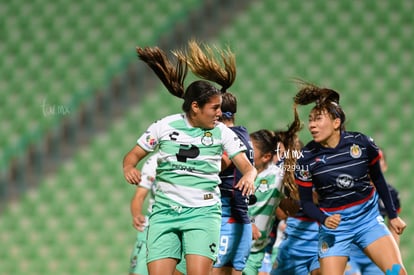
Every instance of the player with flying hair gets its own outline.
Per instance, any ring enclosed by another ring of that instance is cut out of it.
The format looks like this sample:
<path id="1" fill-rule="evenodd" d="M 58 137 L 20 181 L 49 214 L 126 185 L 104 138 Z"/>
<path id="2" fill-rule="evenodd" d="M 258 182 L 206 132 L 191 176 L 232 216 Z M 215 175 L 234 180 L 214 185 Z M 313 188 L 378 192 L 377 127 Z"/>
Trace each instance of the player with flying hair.
<path id="1" fill-rule="evenodd" d="M 232 84 L 230 79 L 221 79 L 222 91 L 208 81 L 202 80 L 193 81 L 186 89 L 184 83 L 187 72 L 187 63 L 179 57 L 175 66 L 170 61 L 164 51 L 156 47 L 137 48 L 138 57 L 151 68 L 171 94 L 183 100 L 182 112 L 164 117 L 150 125 L 144 133 L 138 138 L 137 143 L 125 156 L 123 160 L 124 177 L 128 183 L 138 185 L 141 180 L 141 172 L 135 167 L 150 152 L 159 150 L 160 156 L 157 160 L 156 181 L 157 187 L 147 235 L 147 262 L 149 275 L 167 275 L 174 274 L 177 264 L 185 253 L 187 275 L 210 275 L 213 263 L 216 259 L 220 234 L 221 216 L 220 195 L 218 185 L 220 181 L 219 175 L 222 156 L 224 151 L 243 175 L 235 187 L 241 190 L 243 195 L 249 195 L 253 190 L 253 185 L 257 172 L 243 152 L 247 149 L 234 132 L 217 120 L 221 117 L 222 93 Z"/>

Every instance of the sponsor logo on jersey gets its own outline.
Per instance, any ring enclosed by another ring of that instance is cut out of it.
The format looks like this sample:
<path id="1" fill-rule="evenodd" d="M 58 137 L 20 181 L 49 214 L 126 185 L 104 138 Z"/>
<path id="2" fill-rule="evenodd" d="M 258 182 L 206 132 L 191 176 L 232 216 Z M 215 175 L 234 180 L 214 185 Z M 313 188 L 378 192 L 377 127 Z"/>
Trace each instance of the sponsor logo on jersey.
<path id="1" fill-rule="evenodd" d="M 171 140 L 176 141 L 178 136 L 179 136 L 179 133 L 175 131 L 173 131 L 169 136 Z"/>
<path id="2" fill-rule="evenodd" d="M 358 145 L 354 144 L 350 147 L 350 153 L 351 157 L 356 158 L 357 158 L 361 157 L 362 151 Z"/>
<path id="3" fill-rule="evenodd" d="M 336 180 L 337 186 L 342 189 L 349 189 L 353 187 L 354 185 L 354 181 L 352 177 L 350 175 L 346 174 L 342 174 L 338 176 Z"/>
<path id="4" fill-rule="evenodd" d="M 204 194 L 203 198 L 204 196 L 204 200 L 208 200 L 213 199 L 213 194 L 209 193 L 208 194 Z"/>
<path id="5" fill-rule="evenodd" d="M 209 146 L 213 144 L 213 137 L 211 132 L 205 132 L 204 135 L 201 140 L 201 143 L 206 146 Z"/>

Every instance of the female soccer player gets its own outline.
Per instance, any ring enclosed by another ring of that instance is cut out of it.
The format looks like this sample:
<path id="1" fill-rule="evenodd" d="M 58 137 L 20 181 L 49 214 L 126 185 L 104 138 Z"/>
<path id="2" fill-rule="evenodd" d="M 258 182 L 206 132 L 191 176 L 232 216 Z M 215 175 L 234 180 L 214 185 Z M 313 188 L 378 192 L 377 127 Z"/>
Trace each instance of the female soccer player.
<path id="1" fill-rule="evenodd" d="M 159 152 L 156 152 L 148 158 L 142 167 L 141 172 L 141 181 L 136 190 L 130 204 L 130 208 L 132 217 L 132 226 L 138 231 L 136 240 L 130 258 L 130 262 L 129 275 L 148 275 L 148 272 L 146 260 L 146 239 L 148 228 L 148 222 L 149 216 L 152 211 L 152 204 L 153 206 L 156 187 L 155 180 L 156 176 L 157 160 L 159 156 Z M 181 270 L 185 271 L 185 265 L 182 266 L 183 261 L 181 261 L 174 274 L 179 275 L 184 274 L 178 270 Z M 146 210 L 142 209 L 146 200 L 148 204 Z"/>
<path id="2" fill-rule="evenodd" d="M 142 168 L 142 175 L 140 184 L 138 185 L 135 193 L 131 201 L 130 208 L 133 221 L 133 226 L 137 231 L 137 238 L 132 251 L 130 259 L 130 264 L 129 275 L 147 275 L 148 273 L 146 261 L 146 238 L 148 227 L 148 217 L 151 212 L 154 201 L 154 196 L 156 187 L 154 183 L 155 181 L 157 162 L 158 153 L 155 153 L 147 159 Z M 147 197 L 148 195 L 148 207 L 145 212 L 142 208 Z"/>
<path id="3" fill-rule="evenodd" d="M 298 185 L 302 208 L 306 215 L 317 220 L 321 224 L 319 238 L 319 253 L 321 270 L 321 274 L 340 275 L 344 273 L 350 250 L 351 243 L 357 244 L 380 268 L 386 274 L 407 274 L 402 261 L 398 246 L 383 222 L 378 209 L 378 194 L 384 203 L 391 225 L 398 234 L 402 234 L 406 224 L 397 214 L 379 164 L 379 150 L 372 139 L 361 133 L 344 131 L 345 115 L 339 103 L 339 94 L 331 89 L 318 87 L 312 84 L 306 84 L 296 95 L 294 99 L 295 104 L 304 105 L 315 103 L 309 115 L 309 123 L 308 128 L 313 138 L 303 149 L 303 156 L 297 160 L 296 181 Z M 317 193 L 319 204 L 318 208 L 313 202 L 312 193 L 313 187 Z M 370 184 L 371 179 L 374 185 Z"/>
<path id="4" fill-rule="evenodd" d="M 301 208 L 297 213 L 292 215 L 286 215 L 286 225 L 281 243 L 280 243 L 276 259 L 273 268 L 270 273 L 272 275 L 301 275 L 303 274 L 320 275 L 320 265 L 318 259 L 318 247 L 319 225 L 317 221 L 306 216 Z M 303 143 L 299 140 L 293 150 L 300 152 L 303 147 Z M 313 192 L 314 198 L 314 202 L 317 203 L 317 194 Z M 296 153 L 295 156 L 300 159 L 301 154 Z M 294 201 L 299 205 L 299 201 Z"/>
<path id="5" fill-rule="evenodd" d="M 222 208 L 222 218 L 217 260 L 213 267 L 213 275 L 241 275 L 246 263 L 247 258 L 250 252 L 250 248 L 252 240 L 252 229 L 248 213 L 248 197 L 243 195 L 242 192 L 235 187 L 242 175 L 228 157 L 225 151 L 222 160 L 223 171 L 219 174 L 221 181 L 220 188 Z M 216 48 L 212 48 L 207 45 L 203 48 L 193 39 L 188 45 L 188 50 L 185 54 L 178 52 L 175 54 L 186 60 L 192 72 L 197 76 L 210 81 L 217 81 L 216 74 L 210 72 L 220 72 L 221 75 L 226 75 L 234 79 L 236 75 L 235 63 L 225 57 L 230 55 L 230 49 L 226 52 L 220 50 Z M 247 149 L 245 153 L 250 162 L 253 163 L 253 150 L 248 131 L 244 126 L 235 126 L 235 118 L 237 110 L 237 99 L 233 94 L 226 91 L 222 97 L 222 106 L 221 104 L 222 115 L 219 120 L 236 133 Z M 215 49 L 225 62 L 226 60 L 224 69 L 219 63 L 215 55 Z"/>
<path id="6" fill-rule="evenodd" d="M 194 81 L 184 90 L 184 84 L 187 68 L 185 61 L 179 59 L 176 66 L 172 65 L 163 51 L 156 47 L 152 48 L 137 48 L 138 55 L 157 75 L 170 93 L 185 100 L 182 106 L 184 113 L 167 116 L 155 122 L 138 138 L 137 143 L 125 156 L 123 162 L 124 178 L 131 184 L 139 184 L 141 180 L 141 173 L 135 166 L 150 152 L 158 149 L 160 153 L 156 175 L 157 187 L 152 213 L 149 220 L 150 225 L 147 238 L 147 258 L 149 275 L 158 275 L 173 274 L 184 250 L 188 275 L 206 275 L 210 273 L 217 254 L 221 220 L 220 196 L 218 186 L 220 180 L 218 175 L 221 168 L 221 160 L 224 150 L 243 176 L 235 187 L 241 190 L 243 195 L 247 195 L 253 191 L 253 185 L 257 172 L 244 153 L 246 149 L 236 134 L 217 120 L 221 115 L 222 92 L 205 80 Z M 224 88 L 228 88 L 231 83 L 222 79 Z"/>
<path id="7" fill-rule="evenodd" d="M 263 129 L 250 134 L 254 150 L 254 164 L 258 173 L 255 183 L 255 195 L 257 199 L 256 203 L 249 206 L 249 215 L 252 221 L 253 237 L 253 242 L 248 260 L 245 268 L 242 274 L 249 275 L 257 274 L 262 265 L 265 254 L 265 249 L 269 242 L 269 234 L 272 228 L 276 214 L 276 210 L 283 195 L 282 192 L 283 167 L 274 164 L 273 162 L 279 140 L 277 135 L 273 132 L 265 129 Z"/>
<path id="8" fill-rule="evenodd" d="M 274 267 L 270 273 L 272 275 L 295 275 L 308 274 L 315 275 L 319 274 L 318 249 L 318 244 L 319 226 L 316 220 L 311 219 L 304 214 L 302 210 L 300 210 L 293 216 L 288 216 L 286 220 L 286 226 L 283 238 L 279 246 L 279 247 Z"/>
<path id="9" fill-rule="evenodd" d="M 345 274 L 343 275 L 376 275 L 382 273 L 376 264 L 357 246 L 353 244 L 351 251 L 351 255 L 348 262 Z M 388 221 L 388 227 L 398 246 L 400 241 L 400 235 L 397 234 L 390 225 L 386 210 L 381 200 L 378 201 L 379 205 L 380 213 L 384 219 Z M 400 213 L 401 207 L 400 203 L 399 194 L 397 190 L 391 185 L 387 183 L 391 196 L 394 205 L 398 213 Z M 383 173 L 385 173 L 388 167 L 383 150 L 380 150 L 380 166 Z"/>
<path id="10" fill-rule="evenodd" d="M 241 175 L 237 169 L 231 162 L 225 153 L 222 158 L 226 163 L 227 168 L 219 174 L 222 182 L 219 186 L 220 187 L 222 207 L 222 220 L 220 234 L 220 240 L 217 260 L 213 267 L 213 275 L 241 275 L 246 263 L 249 254 L 252 241 L 252 227 L 248 213 L 248 196 L 243 196 L 241 192 L 235 187 Z M 237 103 L 236 99 L 231 93 L 227 92 L 223 96 L 221 121 L 232 130 L 233 130 L 248 149 L 245 152 L 249 160 L 253 163 L 253 150 L 249 135 L 245 127 L 234 125 L 235 119 L 235 114 L 237 111 Z"/>

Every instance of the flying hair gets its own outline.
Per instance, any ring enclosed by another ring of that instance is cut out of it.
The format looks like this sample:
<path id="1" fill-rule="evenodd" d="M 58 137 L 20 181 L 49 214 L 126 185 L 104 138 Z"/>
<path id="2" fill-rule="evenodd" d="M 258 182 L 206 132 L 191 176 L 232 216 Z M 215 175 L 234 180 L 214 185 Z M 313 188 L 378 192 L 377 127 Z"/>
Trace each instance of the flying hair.
<path id="1" fill-rule="evenodd" d="M 337 92 L 331 89 L 327 88 L 322 88 L 310 83 L 297 79 L 295 82 L 301 85 L 303 87 L 299 91 L 294 98 L 294 103 L 300 105 L 307 105 L 314 102 L 317 106 L 322 105 L 329 103 L 339 104 L 340 96 Z"/>
<path id="2" fill-rule="evenodd" d="M 164 51 L 157 47 L 147 47 L 143 48 L 137 47 L 136 50 L 139 58 L 149 66 L 159 78 L 170 93 L 179 98 L 183 98 L 185 92 L 184 83 L 188 70 L 186 62 L 178 58 L 177 64 L 174 66 L 167 57 Z"/>
<path id="3" fill-rule="evenodd" d="M 287 131 L 278 131 L 277 133 L 279 136 L 281 141 L 285 147 L 286 153 L 286 157 L 284 161 L 284 166 L 289 168 L 296 167 L 297 156 L 295 153 L 302 148 L 297 147 L 298 141 L 298 133 L 302 128 L 302 124 L 300 120 L 299 115 L 297 111 L 296 104 L 293 108 L 294 114 L 294 120 L 288 127 Z M 299 196 L 297 184 L 295 182 L 294 169 L 286 169 L 283 178 L 283 186 L 287 189 L 288 197 L 289 197 L 295 200 L 299 200 Z"/>
<path id="4" fill-rule="evenodd" d="M 229 87 L 234 83 L 236 76 L 236 65 L 235 56 L 229 48 L 222 50 L 215 47 L 213 48 L 204 44 L 203 47 L 196 41 L 194 39 L 189 41 L 187 52 L 178 51 L 174 51 L 174 54 L 181 60 L 185 60 L 191 71 L 197 76 L 208 81 L 212 81 L 220 85 L 222 92 L 226 92 Z M 220 63 L 216 57 L 217 53 L 220 55 L 222 63 Z"/>

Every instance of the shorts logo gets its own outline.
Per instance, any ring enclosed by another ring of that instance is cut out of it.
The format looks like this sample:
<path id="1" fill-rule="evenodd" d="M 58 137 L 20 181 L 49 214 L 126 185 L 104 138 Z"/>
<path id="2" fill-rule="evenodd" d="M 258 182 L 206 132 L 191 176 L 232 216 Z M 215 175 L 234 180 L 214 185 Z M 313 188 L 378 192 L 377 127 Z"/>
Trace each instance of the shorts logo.
<path id="1" fill-rule="evenodd" d="M 384 223 L 384 219 L 380 214 L 379 217 L 378 215 L 376 219 L 378 223 L 383 224 Z"/>
<path id="2" fill-rule="evenodd" d="M 206 146 L 211 146 L 213 143 L 213 136 L 211 132 L 205 132 L 204 135 L 201 140 L 201 143 Z"/>
<path id="3" fill-rule="evenodd" d="M 344 174 L 342 174 L 337 177 L 336 182 L 337 186 L 342 189 L 349 189 L 353 187 L 354 186 L 354 182 L 352 177 L 350 175 Z"/>
<path id="4" fill-rule="evenodd" d="M 323 233 L 320 233 L 319 240 L 319 249 L 321 253 L 326 253 L 329 249 L 335 245 L 335 235 Z"/>
<path id="5" fill-rule="evenodd" d="M 351 157 L 356 158 L 360 158 L 362 154 L 362 152 L 359 146 L 355 144 L 353 144 L 350 148 L 350 153 Z"/>
<path id="6" fill-rule="evenodd" d="M 135 268 L 137 265 L 137 256 L 134 256 L 131 260 L 131 266 L 130 264 L 131 268 Z"/>
<path id="7" fill-rule="evenodd" d="M 321 243 L 321 245 L 320 249 L 322 253 L 326 253 L 328 251 L 329 247 L 328 243 L 324 241 Z"/>
<path id="8" fill-rule="evenodd" d="M 210 251 L 213 253 L 215 253 L 216 244 L 214 243 L 213 243 L 209 245 Z"/>

